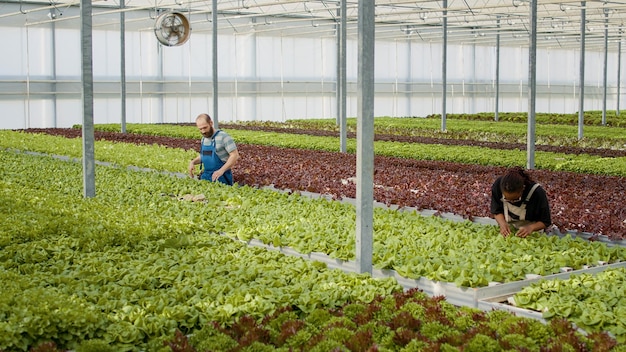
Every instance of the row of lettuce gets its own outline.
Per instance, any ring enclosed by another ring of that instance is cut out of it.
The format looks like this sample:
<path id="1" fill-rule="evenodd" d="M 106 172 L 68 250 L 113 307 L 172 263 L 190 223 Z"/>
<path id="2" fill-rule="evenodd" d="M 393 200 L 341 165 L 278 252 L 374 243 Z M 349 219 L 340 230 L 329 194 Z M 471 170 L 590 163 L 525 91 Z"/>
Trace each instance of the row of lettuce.
<path id="1" fill-rule="evenodd" d="M 259 194 L 255 190 L 242 188 L 233 194 L 227 187 L 213 187 L 190 180 L 182 180 L 154 173 L 141 174 L 123 169 L 97 167 L 98 196 L 93 198 L 82 198 L 81 164 L 47 158 L 1 151 L 0 156 L 0 283 L 3 293 L 0 297 L 0 351 L 24 351 L 45 341 L 52 341 L 64 349 L 95 351 L 94 346 L 113 345 L 115 351 L 136 350 L 157 351 L 164 347 L 163 340 L 172 338 L 176 329 L 188 334 L 212 321 L 229 324 L 235 318 L 246 314 L 258 319 L 287 304 L 307 313 L 319 307 L 336 307 L 352 301 L 368 300 L 402 290 L 393 279 L 373 279 L 366 275 L 347 274 L 337 270 L 327 270 L 324 264 L 252 247 L 219 234 L 232 226 L 228 207 L 247 198 L 270 204 L 275 195 L 269 192 Z M 169 195 L 188 193 L 211 193 L 209 204 L 187 203 Z"/>
<path id="2" fill-rule="evenodd" d="M 460 146 L 375 141 L 374 150 L 377 155 L 424 160 L 434 160 L 493 166 L 525 166 L 527 161 L 527 152 L 520 150 L 509 150 L 505 151 L 475 146 Z M 540 169 L 617 176 L 626 176 L 626 157 L 606 158 L 585 154 L 571 154 L 535 151 L 535 168 Z M 308 136 L 303 139 L 301 135 L 275 132 L 262 132 L 232 129 L 227 131 L 239 143 L 274 146 L 278 147 L 332 151 L 337 151 L 339 140 L 334 137 Z M 198 139 L 198 131 L 194 126 L 133 124 L 127 126 L 127 131 L 133 133 L 194 139 Z M 29 144 L 28 137 L 22 136 L 14 137 L 9 136 L 5 138 L 20 139 L 24 140 L 21 147 L 31 149 L 38 148 Z M 97 129 L 103 131 L 119 131 L 119 125 L 98 125 Z M 356 139 L 348 139 L 347 144 L 347 151 L 353 154 L 356 150 Z M 179 162 L 170 166 L 179 171 L 185 169 Z M 12 133 L 0 131 L 5 134 Z M 77 148 L 76 153 L 81 151 Z"/>
<path id="3" fill-rule="evenodd" d="M 189 346 L 193 346 L 196 350 L 213 351 L 334 351 L 481 351 L 621 351 L 625 348 L 604 332 L 596 332 L 585 335 L 579 333 L 567 319 L 552 319 L 549 324 L 543 324 L 537 320 L 520 318 L 501 310 L 479 312 L 473 308 L 457 308 L 440 297 L 428 297 L 414 288 L 405 292 L 377 298 L 371 302 L 354 302 L 333 310 L 317 310 L 303 317 L 288 307 L 277 311 L 259 322 L 249 317 L 243 317 L 228 329 L 213 324 L 214 328 L 206 328 L 189 337 L 178 334 L 172 344 L 174 352 L 190 351 Z"/>
<path id="4" fill-rule="evenodd" d="M 445 128 L 442 132 L 442 121 L 440 116 L 425 118 L 405 118 L 375 117 L 374 122 L 374 134 L 428 137 L 443 139 L 459 139 L 471 141 L 483 141 L 505 143 L 526 143 L 528 130 L 525 118 L 521 121 L 517 118 L 508 118 L 497 122 L 485 120 L 479 115 L 471 115 L 463 117 L 451 115 L 455 118 L 446 119 Z M 535 139 L 537 145 L 546 145 L 576 147 L 617 149 L 625 150 L 626 118 L 622 117 L 615 120 L 623 123 L 609 126 L 583 126 L 583 139 L 579 138 L 578 126 L 555 123 L 546 123 L 550 121 L 543 118 L 543 124 L 536 124 Z M 251 128 L 270 128 L 277 129 L 287 132 L 294 129 L 335 131 L 339 133 L 339 128 L 335 119 L 308 119 L 306 120 L 288 120 L 284 122 L 256 121 L 241 121 L 226 126 L 237 127 L 241 125 Z M 357 119 L 350 117 L 347 121 L 347 132 L 356 132 Z"/>
<path id="5" fill-rule="evenodd" d="M 2 150 L 2 229 L 0 261 L 3 267 L 2 282 L 10 294 L 3 295 L 0 314 L 6 318 L 0 325 L 0 348 L 24 350 L 40 341 L 51 340 L 76 349 L 82 340 L 119 344 L 130 350 L 150 344 L 152 350 L 176 329 L 188 332 L 212 321 L 226 324 L 247 313 L 258 319 L 287 303 L 306 313 L 320 307 L 335 307 L 353 300 L 371 301 L 377 294 L 385 295 L 400 289 L 394 281 L 378 280 L 326 270 L 323 265 L 248 247 L 227 237 L 245 240 L 254 238 L 278 246 L 289 246 L 303 253 L 322 252 L 338 259 L 354 260 L 354 208 L 346 204 L 242 187 L 233 188 L 155 173 L 139 173 L 111 167 L 97 167 L 97 198 L 82 199 L 80 164 Z M 462 222 L 457 223 L 411 213 L 376 209 L 374 226 L 375 236 L 374 265 L 379 268 L 391 268 L 410 278 L 422 277 L 476 287 L 495 281 L 516 281 L 530 273 L 543 275 L 559 271 L 564 266 L 577 268 L 602 262 L 614 262 L 626 259 L 626 249 L 566 237 L 534 236 L 525 240 L 501 237 L 494 227 Z M 126 152 L 113 153 L 119 157 L 141 159 L 133 153 L 135 147 L 153 156 L 162 151 L 156 146 L 129 146 Z M 187 194 L 206 194 L 205 202 L 189 202 L 180 199 Z M 609 328 L 617 323 L 595 326 L 600 331 L 610 331 L 621 340 L 624 334 Z M 622 299 L 612 309 L 617 320 L 624 304 Z M 55 154 L 66 155 L 60 147 L 52 143 L 47 145 Z M 104 142 L 97 150 L 113 147 Z"/>
<path id="6" fill-rule="evenodd" d="M 598 110 L 584 111 L 582 123 L 586 126 L 599 126 L 626 127 L 626 117 L 615 110 L 608 110 L 605 112 Z M 580 117 L 578 112 L 570 113 L 541 113 L 537 112 L 535 115 L 535 120 L 537 124 L 579 125 L 580 121 Z M 477 121 L 495 121 L 496 112 L 483 112 L 471 114 L 467 113 L 451 114 L 446 115 L 447 118 Z M 503 121 L 521 123 L 526 123 L 528 119 L 528 113 L 520 112 L 498 112 L 498 121 Z M 427 115 L 427 118 L 436 119 L 442 118 L 440 114 Z"/>
<path id="7" fill-rule="evenodd" d="M 374 262 L 375 266 L 382 269 L 394 269 L 407 278 L 425 277 L 439 281 L 454 282 L 461 286 L 477 287 L 486 286 L 490 282 L 504 282 L 521 280 L 528 274 L 546 275 L 560 272 L 563 267 L 578 269 L 601 262 L 613 262 L 626 259 L 626 248 L 608 246 L 600 242 L 590 242 L 577 238 L 536 235 L 529 239 L 505 238 L 499 235 L 497 227 L 468 222 L 449 222 L 436 217 L 425 217 L 413 212 L 400 212 L 376 208 L 374 223 L 376 236 Z M 206 220 L 212 227 L 234 238 L 246 241 L 254 238 L 275 246 L 288 246 L 302 253 L 321 252 L 341 260 L 354 260 L 354 233 L 355 213 L 352 205 L 338 202 L 300 202 L 299 197 L 294 200 L 285 195 L 270 192 L 262 197 L 242 194 L 224 204 L 220 203 Z M 100 141 L 95 144 L 98 159 L 124 166 L 147 167 L 157 171 L 181 171 L 194 152 L 162 147 L 155 145 L 138 145 Z M 81 147 L 79 139 L 68 139 L 43 135 L 15 133 L 24 137 L 15 148 L 40 145 L 53 154 L 75 157 Z M 252 191 L 249 187 L 242 187 L 235 192 Z M 273 206 L 269 207 L 266 197 L 273 197 Z M 432 257 L 433 250 L 438 252 L 437 258 Z"/>
<path id="8" fill-rule="evenodd" d="M 623 291 L 626 287 L 626 268 L 622 267 L 616 269 L 603 271 L 595 275 L 585 273 L 573 276 L 564 280 L 542 280 L 524 288 L 513 297 L 513 301 L 517 306 L 541 312 L 543 317 L 547 319 L 562 318 L 572 321 L 579 327 L 587 331 L 609 331 L 618 337 L 620 343 L 626 343 L 626 298 Z"/>

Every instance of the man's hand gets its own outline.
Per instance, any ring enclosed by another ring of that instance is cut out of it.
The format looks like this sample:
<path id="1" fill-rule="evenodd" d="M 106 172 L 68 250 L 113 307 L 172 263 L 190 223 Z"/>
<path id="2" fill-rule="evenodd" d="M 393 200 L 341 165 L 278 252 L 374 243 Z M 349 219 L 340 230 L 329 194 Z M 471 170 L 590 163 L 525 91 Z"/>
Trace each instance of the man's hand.
<path id="1" fill-rule="evenodd" d="M 191 161 L 190 162 L 188 168 L 189 175 L 191 178 L 195 178 L 195 164 L 193 160 Z"/>
<path id="2" fill-rule="evenodd" d="M 224 174 L 224 171 L 221 171 L 221 169 L 219 170 L 217 170 L 212 173 L 212 181 L 215 182 Z"/>

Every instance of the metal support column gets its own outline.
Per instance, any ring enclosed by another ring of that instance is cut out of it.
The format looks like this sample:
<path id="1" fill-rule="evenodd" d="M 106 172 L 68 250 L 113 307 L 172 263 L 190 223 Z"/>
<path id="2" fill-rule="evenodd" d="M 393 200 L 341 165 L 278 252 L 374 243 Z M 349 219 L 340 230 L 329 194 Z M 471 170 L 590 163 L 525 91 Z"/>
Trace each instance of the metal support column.
<path id="1" fill-rule="evenodd" d="M 373 237 L 373 185 L 374 163 L 374 77 L 375 5 L 374 0 L 363 0 L 358 3 L 358 86 L 357 147 L 357 174 L 356 207 L 357 222 L 356 227 L 356 258 L 357 270 L 361 273 L 372 273 Z"/>
<path id="2" fill-rule="evenodd" d="M 603 92 L 602 125 L 606 126 L 607 99 L 607 77 L 608 55 L 608 19 L 609 9 L 605 8 L 604 11 L 605 18 L 604 31 L 604 52 L 603 75 Z"/>
<path id="3" fill-rule="evenodd" d="M 584 78 L 585 58 L 585 45 L 586 23 L 586 1 L 581 1 L 581 16 L 580 39 L 580 53 L 579 76 L 579 105 L 578 128 L 578 141 L 583 139 L 584 111 L 584 88 L 585 82 Z"/>
<path id="4" fill-rule="evenodd" d="M 212 3 L 212 66 L 213 100 L 213 113 L 212 117 L 215 129 L 219 129 L 218 116 L 218 40 L 217 33 L 218 35 L 217 16 L 217 0 L 213 0 Z"/>
<path id="5" fill-rule="evenodd" d="M 337 30 L 338 41 L 337 84 L 337 115 L 340 133 L 340 152 L 347 153 L 347 93 L 347 76 L 346 72 L 347 64 L 347 57 L 346 53 L 347 47 L 347 42 L 346 38 L 347 34 L 347 21 L 346 17 L 347 11 L 347 0 L 341 0 L 341 4 L 339 14 L 340 21 Z"/>
<path id="6" fill-rule="evenodd" d="M 121 132 L 126 134 L 126 95 L 127 91 L 126 82 L 126 61 L 125 38 L 125 0 L 120 0 L 120 67 L 120 72 L 121 92 L 120 96 L 121 106 Z"/>
<path id="7" fill-rule="evenodd" d="M 620 116 L 620 111 L 621 89 L 621 66 L 622 62 L 621 62 L 622 40 L 622 29 L 620 26 L 618 44 L 617 77 L 617 87 L 616 112 L 616 116 Z"/>
<path id="8" fill-rule="evenodd" d="M 494 120 L 499 122 L 499 94 L 500 72 L 500 18 L 498 15 L 497 22 L 497 26 L 498 30 L 496 36 L 496 52 L 495 85 L 495 113 Z"/>
<path id="9" fill-rule="evenodd" d="M 52 81 L 52 92 L 54 92 L 52 99 L 52 127 L 58 127 L 57 104 L 57 96 L 58 98 L 57 89 L 57 59 L 56 30 L 56 26 L 55 21 L 51 21 L 51 52 L 52 50 L 51 57 Z M 56 8 L 50 9 L 50 18 L 52 19 L 56 18 L 57 14 Z"/>
<path id="10" fill-rule="evenodd" d="M 443 32 L 442 55 L 442 108 L 441 127 L 441 131 L 443 132 L 447 131 L 446 122 L 447 88 L 447 10 L 448 4 L 447 0 L 443 0 Z"/>
<path id="11" fill-rule="evenodd" d="M 93 111 L 93 64 L 92 41 L 92 7 L 91 0 L 81 0 L 80 6 L 81 14 L 81 47 L 82 69 L 81 73 L 82 87 L 83 115 L 82 133 L 83 147 L 83 169 L 84 197 L 95 197 L 95 153 Z"/>
<path id="12" fill-rule="evenodd" d="M 529 67 L 528 90 L 528 110 L 527 133 L 527 169 L 534 169 L 535 165 L 535 154 L 536 110 L 536 71 L 537 59 L 536 54 L 537 50 L 536 46 L 537 40 L 537 0 L 530 0 L 530 32 L 529 55 Z"/>

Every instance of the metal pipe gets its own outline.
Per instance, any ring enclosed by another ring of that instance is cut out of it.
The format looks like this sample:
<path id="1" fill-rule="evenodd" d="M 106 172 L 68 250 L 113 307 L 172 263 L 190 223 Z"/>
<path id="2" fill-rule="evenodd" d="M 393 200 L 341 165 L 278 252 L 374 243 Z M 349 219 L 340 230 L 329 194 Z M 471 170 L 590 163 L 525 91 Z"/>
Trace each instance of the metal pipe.
<path id="1" fill-rule="evenodd" d="M 616 116 L 620 116 L 620 111 L 621 89 L 621 68 L 622 34 L 622 30 L 621 26 L 619 32 L 618 49 L 617 72 L 617 93 Z"/>
<path id="2" fill-rule="evenodd" d="M 81 0 L 81 29 L 82 87 L 83 115 L 82 135 L 83 147 L 83 180 L 84 198 L 91 198 L 95 197 L 95 150 L 94 133 L 93 110 L 93 72 L 92 19 L 91 15 L 92 9 L 91 4 L 91 0 Z"/>
<path id="3" fill-rule="evenodd" d="M 356 254 L 357 270 L 361 273 L 372 273 L 373 239 L 373 193 L 374 155 L 374 75 L 375 7 L 374 0 L 361 0 L 359 4 L 359 15 L 358 25 L 359 29 L 358 50 L 358 86 L 357 157 L 357 163 L 356 214 L 357 218 L 356 231 Z"/>
<path id="4" fill-rule="evenodd" d="M 530 0 L 530 30 L 529 53 L 529 67 L 528 90 L 528 110 L 527 133 L 527 169 L 535 169 L 535 136 L 536 128 L 535 124 L 536 118 L 536 73 L 537 59 L 536 55 L 537 51 L 537 0 Z"/>
<path id="5" fill-rule="evenodd" d="M 446 120 L 447 90 L 447 38 L 447 8 L 448 4 L 447 0 L 443 0 L 443 32 L 442 55 L 442 108 L 441 127 L 441 131 L 444 132 L 447 130 L 446 125 Z"/>
<path id="6" fill-rule="evenodd" d="M 496 56 L 495 89 L 495 113 L 494 120 L 499 122 L 499 101 L 500 67 L 500 19 L 498 15 L 497 23 L 498 31 L 496 37 Z"/>
<path id="7" fill-rule="evenodd" d="M 585 59 L 585 45 L 586 23 L 586 1 L 581 1 L 581 14 L 580 37 L 580 54 L 579 77 L 579 105 L 578 128 L 578 141 L 583 139 L 584 111 L 584 91 L 585 81 L 584 77 Z"/>
<path id="8" fill-rule="evenodd" d="M 340 152 L 347 152 L 347 51 L 347 0 L 341 0 L 340 35 L 340 85 L 339 89 L 340 93 L 340 99 L 339 103 L 340 111 L 340 130 L 341 134 L 340 147 Z"/>
<path id="9" fill-rule="evenodd" d="M 217 13 L 218 9 L 216 0 L 212 1 L 212 67 L 213 89 L 213 116 L 214 128 L 217 129 L 219 128 L 218 117 L 218 38 Z"/>
<path id="10" fill-rule="evenodd" d="M 126 96 L 127 92 L 126 81 L 126 61 L 125 38 L 125 11 L 120 11 L 120 86 L 121 90 L 120 94 L 121 110 L 121 132 L 126 134 Z M 125 0 L 120 0 L 120 9 L 123 10 L 125 7 Z"/>
<path id="11" fill-rule="evenodd" d="M 607 77 L 608 55 L 608 9 L 605 9 L 604 12 L 605 17 L 604 36 L 604 52 L 603 75 L 603 92 L 602 125 L 605 126 L 606 124 L 607 96 Z"/>

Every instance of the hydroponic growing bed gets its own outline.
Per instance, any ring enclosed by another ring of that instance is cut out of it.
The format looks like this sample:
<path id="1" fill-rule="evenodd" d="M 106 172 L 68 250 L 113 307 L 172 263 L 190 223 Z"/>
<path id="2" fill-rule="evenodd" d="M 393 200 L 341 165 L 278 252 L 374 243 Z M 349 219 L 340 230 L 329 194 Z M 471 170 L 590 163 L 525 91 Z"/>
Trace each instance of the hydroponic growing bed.
<path id="1" fill-rule="evenodd" d="M 621 350 L 622 333 L 606 325 L 585 337 L 572 326 L 558 323 L 561 312 L 546 317 L 552 322 L 540 328 L 519 317 L 480 312 L 476 307 L 489 311 L 526 289 L 545 280 L 620 269 L 625 257 L 620 238 L 587 232 L 582 239 L 576 231 L 564 237 L 537 235 L 526 240 L 502 238 L 488 221 L 466 206 L 466 213 L 391 202 L 405 193 L 424 200 L 428 192 L 415 196 L 419 187 L 407 182 L 408 187 L 377 181 L 376 193 L 381 206 L 375 210 L 375 267 L 373 277 L 340 273 L 353 271 L 353 209 L 349 199 L 354 189 L 350 156 L 336 153 L 304 151 L 240 143 L 243 159 L 235 173 L 242 185 L 249 176 L 251 186 L 281 186 L 267 162 L 245 158 L 262 155 L 277 161 L 287 152 L 303 160 L 297 167 L 319 167 L 311 160 L 327 153 L 340 171 L 332 181 L 318 175 L 330 174 L 331 169 L 307 174 L 293 168 L 287 193 L 244 187 L 228 188 L 150 172 L 138 173 L 112 167 L 98 168 L 98 199 L 86 200 L 80 197 L 80 164 L 23 154 L 27 150 L 79 158 L 80 142 L 57 137 L 2 132 L 3 159 L 3 236 L 0 243 L 4 282 L 12 293 L 23 292 L 23 301 L 11 297 L 0 304 L 9 323 L 1 326 L 8 331 L 9 350 L 23 350 L 45 340 L 79 350 L 98 348 L 165 350 L 215 350 L 216 342 L 226 349 L 276 350 L 294 348 L 314 350 L 386 348 L 390 350 L 480 350 L 492 345 L 494 351 L 518 348 L 554 350 L 558 346 L 577 346 L 589 350 Z M 195 145 L 197 140 L 101 134 L 113 140 L 134 140 L 133 144 L 97 141 L 96 157 L 113 165 L 140 167 L 168 173 L 181 172 L 194 151 L 156 146 L 153 141 Z M 455 174 L 454 168 L 465 168 L 466 164 L 428 162 L 430 172 L 440 168 L 453 175 L 440 184 L 451 186 L 471 178 L 477 189 L 482 187 L 477 176 L 503 168 L 482 166 L 482 173 Z M 433 297 L 444 294 L 450 303 L 469 306 L 465 311 L 426 302 L 425 296 L 400 297 L 399 292 L 417 286 Z M 412 303 L 393 316 L 377 313 L 386 323 L 362 312 L 382 310 L 391 294 L 398 300 Z M 74 305 L 88 313 L 84 322 L 72 318 L 73 311 L 59 308 Z M 419 165 L 409 160 L 382 156 L 386 165 Z M 618 190 L 623 176 L 584 175 L 605 183 L 615 178 Z M 17 324 L 26 314 L 44 319 L 42 323 Z M 44 305 L 25 306 L 32 297 L 40 297 Z M 281 302 L 288 302 L 295 311 L 280 310 Z M 520 307 L 516 314 L 539 318 Z M 619 216 L 611 210 L 593 209 L 603 214 Z M 448 313 L 419 315 L 430 309 Z M 301 197 L 309 191 L 327 196 Z M 436 189 L 422 177 L 426 189 Z M 599 332 L 609 330 L 616 340 Z M 619 230 L 619 224 L 602 229 Z M 606 313 L 620 316 L 620 310 Z"/>
<path id="2" fill-rule="evenodd" d="M 504 172 L 504 166 L 494 165 L 500 155 L 499 149 L 471 149 L 469 153 L 477 163 L 421 160 L 394 157 L 378 156 L 375 161 L 375 200 L 386 204 L 458 214 L 465 218 L 490 217 L 488 206 L 491 182 Z M 626 236 L 626 208 L 612 205 L 622 203 L 622 195 L 626 193 L 626 160 L 625 151 L 594 149 L 598 153 L 618 152 L 622 154 L 599 157 L 591 154 L 549 153 L 543 159 L 550 169 L 532 170 L 531 174 L 547 191 L 553 212 L 553 221 L 562 231 L 580 232 L 619 240 Z M 235 171 L 235 182 L 256 186 L 273 186 L 277 188 L 328 194 L 336 198 L 355 198 L 355 184 L 351 180 L 357 172 L 355 155 L 318 150 L 276 147 L 272 145 L 258 145 L 265 142 L 273 143 L 277 140 L 288 145 L 290 140 L 306 145 L 310 140 L 299 135 L 279 134 L 268 136 L 263 132 L 264 139 L 255 140 L 247 135 L 238 136 L 257 144 L 240 144 L 239 149 L 243 159 Z M 198 150 L 196 127 L 155 126 L 149 127 L 136 127 L 137 133 L 96 132 L 96 139 L 142 144 L 157 144 L 171 148 Z M 524 165 L 525 153 L 519 150 L 514 157 L 506 153 L 500 162 L 504 165 Z M 31 131 L 63 135 L 67 137 L 80 137 L 80 129 L 49 129 Z M 423 154 L 439 154 L 440 145 L 428 144 Z M 179 166 L 169 165 L 169 171 L 178 172 L 185 170 L 182 159 Z M 392 142 L 392 152 L 406 149 L 407 144 L 401 143 L 396 146 Z M 456 151 L 444 151 L 444 159 L 460 153 Z M 567 168 L 585 170 L 581 173 L 558 170 Z M 333 142 L 333 138 L 319 142 L 326 147 Z M 310 174 L 309 169 L 324 170 L 316 174 Z M 167 137 L 168 134 L 188 137 Z M 438 139 L 442 144 L 448 140 Z M 279 177 L 287 173 L 290 177 Z M 612 170 L 615 175 L 607 176 Z"/>

